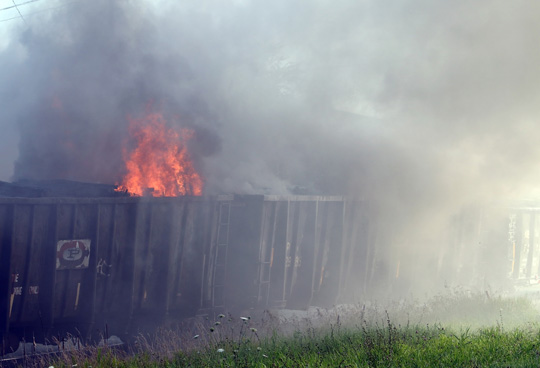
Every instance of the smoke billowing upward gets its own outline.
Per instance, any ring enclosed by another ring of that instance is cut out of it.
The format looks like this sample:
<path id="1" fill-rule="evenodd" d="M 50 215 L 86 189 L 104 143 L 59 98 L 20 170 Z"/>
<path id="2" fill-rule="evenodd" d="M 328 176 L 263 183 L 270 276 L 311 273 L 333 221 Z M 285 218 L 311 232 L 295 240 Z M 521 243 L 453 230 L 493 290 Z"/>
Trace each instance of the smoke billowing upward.
<path id="1" fill-rule="evenodd" d="M 177 125 L 193 128 L 196 133 L 190 147 L 196 166 L 205 179 L 205 193 L 229 192 L 287 194 L 301 189 L 309 193 L 352 195 L 375 201 L 407 244 L 431 244 L 432 232 L 464 204 L 535 195 L 540 155 L 538 118 L 540 74 L 539 25 L 536 19 L 540 4 L 522 1 L 469 1 L 437 2 L 414 0 L 388 3 L 377 1 L 304 2 L 208 1 L 97 1 L 87 4 L 76 2 L 45 16 L 32 18 L 0 55 L 2 108 L 0 114 L 2 125 L 16 126 L 20 133 L 19 156 L 14 166 L 13 178 L 53 179 L 57 178 L 116 183 L 124 173 L 122 146 L 127 137 L 127 116 L 137 116 L 150 107 L 162 111 Z"/>

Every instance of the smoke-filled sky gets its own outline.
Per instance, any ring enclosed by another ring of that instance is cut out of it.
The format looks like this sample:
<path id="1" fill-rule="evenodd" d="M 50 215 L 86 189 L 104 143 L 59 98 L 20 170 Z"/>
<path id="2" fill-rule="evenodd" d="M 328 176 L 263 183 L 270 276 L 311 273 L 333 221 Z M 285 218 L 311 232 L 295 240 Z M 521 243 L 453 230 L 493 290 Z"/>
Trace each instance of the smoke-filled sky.
<path id="1" fill-rule="evenodd" d="M 418 203 L 462 203 L 470 200 L 533 196 L 540 174 L 540 136 L 537 118 L 540 107 L 540 26 L 536 18 L 540 5 L 535 2 L 494 0 L 438 2 L 424 0 L 378 1 L 374 0 L 312 1 L 111 1 L 100 0 L 89 2 L 72 2 L 22 21 L 0 22 L 0 68 L 1 180 L 62 178 L 110 183 L 117 182 L 123 173 L 122 149 L 127 133 L 127 116 L 140 116 L 149 105 L 168 116 L 172 124 L 191 127 L 197 133 L 189 148 L 206 185 L 206 193 L 227 192 L 284 194 L 300 188 L 309 193 L 344 194 L 383 199 L 406 206 Z M 46 8 L 47 0 L 36 2 Z"/>
<path id="2" fill-rule="evenodd" d="M 464 206 L 474 203 L 540 196 L 540 127 L 537 121 L 540 104 L 540 43 L 539 2 L 518 0 L 438 1 L 419 0 L 263 1 L 250 0 L 144 1 L 68 1 L 40 0 L 20 8 L 25 19 L 0 22 L 0 180 L 37 179 L 67 179 L 114 184 L 125 174 L 123 155 L 128 139 L 128 121 L 149 111 L 160 112 L 174 128 L 189 127 L 195 132 L 188 149 L 205 183 L 205 193 L 282 194 L 299 193 L 352 195 L 375 203 L 393 236 L 392 257 L 418 269 L 443 257 L 437 245 L 450 218 Z M 413 270 L 419 280 L 432 277 Z M 10 1 L 0 0 L 0 8 L 11 5 Z M 426 255 L 423 263 L 418 261 L 418 254 Z"/>

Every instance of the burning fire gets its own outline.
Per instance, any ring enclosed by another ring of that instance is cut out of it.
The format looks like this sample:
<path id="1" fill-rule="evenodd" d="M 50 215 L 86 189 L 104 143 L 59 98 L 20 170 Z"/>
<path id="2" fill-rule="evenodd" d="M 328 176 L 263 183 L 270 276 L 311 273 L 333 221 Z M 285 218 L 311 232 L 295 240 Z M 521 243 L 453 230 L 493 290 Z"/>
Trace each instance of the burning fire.
<path id="1" fill-rule="evenodd" d="M 128 118 L 130 125 L 129 131 L 131 136 L 136 142 L 136 146 L 130 154 L 124 151 L 127 173 L 118 187 L 117 191 L 127 191 L 131 194 L 141 196 L 148 192 L 155 196 L 201 195 L 203 184 L 201 177 L 195 170 L 189 155 L 186 144 L 193 135 L 193 131 L 189 129 L 183 129 L 179 132 L 167 127 L 166 121 L 160 113 L 149 113 L 141 119 Z"/>

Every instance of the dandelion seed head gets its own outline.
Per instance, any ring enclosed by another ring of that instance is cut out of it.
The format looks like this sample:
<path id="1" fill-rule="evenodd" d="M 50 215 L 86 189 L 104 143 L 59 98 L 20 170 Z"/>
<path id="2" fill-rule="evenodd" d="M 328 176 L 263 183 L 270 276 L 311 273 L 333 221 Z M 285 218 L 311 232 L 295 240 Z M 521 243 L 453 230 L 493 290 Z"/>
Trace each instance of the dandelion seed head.
<path id="1" fill-rule="evenodd" d="M 224 349 L 220 348 L 218 349 L 217 350 L 218 353 L 223 353 L 224 351 Z"/>
<path id="2" fill-rule="evenodd" d="M 251 328 L 252 333 L 253 332 L 257 332 L 257 329 L 255 328 Z"/>

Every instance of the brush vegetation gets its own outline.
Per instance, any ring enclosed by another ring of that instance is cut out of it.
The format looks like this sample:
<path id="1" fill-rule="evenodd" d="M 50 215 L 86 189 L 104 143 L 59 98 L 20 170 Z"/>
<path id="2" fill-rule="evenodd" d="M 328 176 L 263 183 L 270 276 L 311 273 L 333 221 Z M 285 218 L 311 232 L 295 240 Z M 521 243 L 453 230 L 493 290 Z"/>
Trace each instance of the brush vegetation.
<path id="1" fill-rule="evenodd" d="M 524 298 L 493 298 L 486 294 L 473 294 L 460 292 L 437 297 L 426 303 L 397 303 L 386 309 L 373 305 L 337 307 L 330 310 L 312 309 L 308 315 L 283 317 L 275 313 L 266 312 L 250 318 L 220 315 L 211 320 L 198 321 L 195 326 L 162 329 L 151 336 L 140 335 L 129 351 L 103 347 L 96 347 L 73 351 L 31 362 L 25 362 L 26 366 L 83 367 L 447 367 L 525 367 L 540 366 L 540 318 L 532 301 Z"/>

